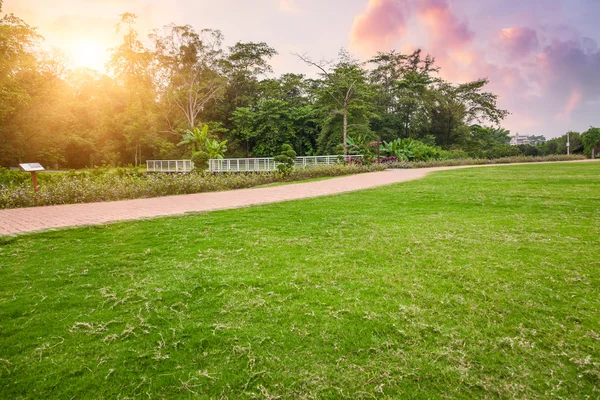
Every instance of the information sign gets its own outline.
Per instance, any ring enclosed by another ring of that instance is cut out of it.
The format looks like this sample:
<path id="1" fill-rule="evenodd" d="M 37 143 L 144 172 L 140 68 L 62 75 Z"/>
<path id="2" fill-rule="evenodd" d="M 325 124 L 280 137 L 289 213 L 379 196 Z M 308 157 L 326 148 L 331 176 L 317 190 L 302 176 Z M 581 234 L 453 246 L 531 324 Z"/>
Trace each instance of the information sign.
<path id="1" fill-rule="evenodd" d="M 19 164 L 19 166 L 23 172 L 35 172 L 44 171 L 45 169 L 41 164 L 37 163 L 27 163 L 25 164 Z"/>

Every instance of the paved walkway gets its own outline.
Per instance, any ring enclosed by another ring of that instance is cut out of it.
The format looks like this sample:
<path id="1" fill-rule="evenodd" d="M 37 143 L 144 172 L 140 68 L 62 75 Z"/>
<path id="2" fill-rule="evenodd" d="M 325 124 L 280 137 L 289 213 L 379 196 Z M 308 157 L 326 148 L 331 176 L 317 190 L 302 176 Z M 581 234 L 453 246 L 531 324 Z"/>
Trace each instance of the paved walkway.
<path id="1" fill-rule="evenodd" d="M 0 235 L 8 235 L 39 231 L 56 228 L 102 224 L 113 222 L 183 214 L 189 212 L 203 212 L 314 197 L 337 194 L 382 186 L 421 178 L 434 171 L 473 167 L 471 166 L 401 170 L 392 170 L 341 177 L 319 181 L 270 187 L 164 197 L 108 202 L 0 210 Z"/>

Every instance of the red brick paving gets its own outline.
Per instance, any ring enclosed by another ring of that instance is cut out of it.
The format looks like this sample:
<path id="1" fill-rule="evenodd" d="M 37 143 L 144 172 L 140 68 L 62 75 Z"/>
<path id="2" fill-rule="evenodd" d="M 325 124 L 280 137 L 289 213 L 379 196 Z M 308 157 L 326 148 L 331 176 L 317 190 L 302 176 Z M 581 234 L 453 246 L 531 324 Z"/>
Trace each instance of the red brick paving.
<path id="1" fill-rule="evenodd" d="M 437 168 L 402 170 L 392 170 L 342 177 L 319 181 L 279 186 L 208 193 L 96 203 L 79 204 L 0 210 L 0 235 L 11 235 L 57 228 L 102 224 L 113 222 L 183 214 L 187 212 L 203 212 L 241 207 L 336 194 L 387 185 L 421 178 L 433 171 L 452 169 L 465 167 L 443 167 Z"/>

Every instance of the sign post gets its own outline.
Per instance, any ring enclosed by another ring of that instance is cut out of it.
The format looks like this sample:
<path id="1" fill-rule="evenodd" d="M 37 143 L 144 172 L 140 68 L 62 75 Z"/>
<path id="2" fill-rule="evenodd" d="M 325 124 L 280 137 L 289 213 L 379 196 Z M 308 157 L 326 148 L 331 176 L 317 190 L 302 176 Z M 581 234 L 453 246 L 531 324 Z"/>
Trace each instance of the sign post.
<path id="1" fill-rule="evenodd" d="M 20 169 L 25 172 L 30 172 L 31 174 L 33 186 L 36 193 L 38 192 L 38 184 L 36 174 L 36 172 L 40 171 L 44 171 L 45 169 L 41 164 L 37 163 L 29 163 L 27 164 L 19 164 Z"/>

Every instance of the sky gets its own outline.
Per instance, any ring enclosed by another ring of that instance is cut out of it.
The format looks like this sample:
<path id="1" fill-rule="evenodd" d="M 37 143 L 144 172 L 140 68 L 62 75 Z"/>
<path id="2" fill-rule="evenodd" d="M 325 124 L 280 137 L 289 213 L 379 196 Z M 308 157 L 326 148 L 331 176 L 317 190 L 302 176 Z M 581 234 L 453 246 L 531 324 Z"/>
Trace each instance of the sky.
<path id="1" fill-rule="evenodd" d="M 280 53 L 271 61 L 276 75 L 288 72 L 314 74 L 312 70 L 295 57 L 294 53 L 306 54 L 315 59 L 333 60 L 341 48 L 345 48 L 364 61 L 379 51 L 395 50 L 405 52 L 420 48 L 436 57 L 443 78 L 458 83 L 483 78 L 491 80 L 488 89 L 499 95 L 499 106 L 512 112 L 502 125 L 514 133 L 540 135 L 552 138 L 565 134 L 568 130 L 585 131 L 592 125 L 600 127 L 600 25 L 597 21 L 600 14 L 600 0 L 236 0 L 162 0 L 4 0 L 4 12 L 12 12 L 40 30 L 46 45 L 59 48 L 66 54 L 72 65 L 102 69 L 108 57 L 107 49 L 119 43 L 120 38 L 115 29 L 120 13 L 131 12 L 138 15 L 138 29 L 144 38 L 149 31 L 171 23 L 191 25 L 198 29 L 221 29 L 229 46 L 238 41 L 264 41 Z"/>

